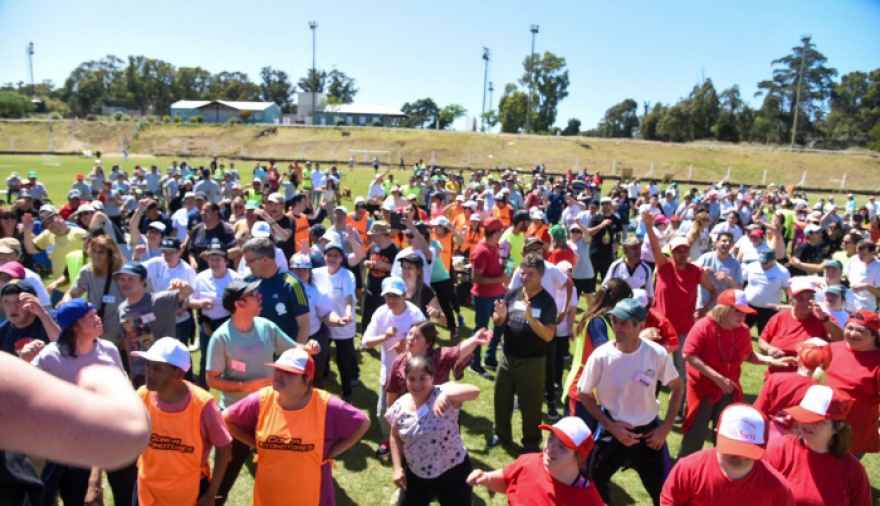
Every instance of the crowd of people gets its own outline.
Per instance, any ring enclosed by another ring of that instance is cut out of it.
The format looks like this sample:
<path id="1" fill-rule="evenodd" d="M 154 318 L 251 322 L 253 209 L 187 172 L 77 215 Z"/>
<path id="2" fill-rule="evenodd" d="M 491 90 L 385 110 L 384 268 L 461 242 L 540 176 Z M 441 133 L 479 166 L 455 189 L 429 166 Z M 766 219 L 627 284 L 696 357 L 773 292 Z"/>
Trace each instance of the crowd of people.
<path id="1" fill-rule="evenodd" d="M 541 165 L 530 171 L 451 171 L 419 162 L 397 180 L 390 169 L 323 170 L 319 163 L 255 164 L 251 171 L 216 159 L 203 168 L 175 162 L 167 168 L 104 169 L 99 159 L 89 174 L 77 174 L 62 206 L 55 208 L 36 172 L 7 178 L 9 205 L 0 211 L 0 346 L 6 352 L 65 382 L 76 383 L 98 365 L 128 378 L 152 424 L 150 443 L 140 455 L 101 469 L 53 452 L 39 475 L 15 445 L 6 452 L 2 504 L 86 504 L 98 498 L 105 469 L 115 504 L 225 504 L 246 460 L 256 457 L 253 504 L 335 504 L 332 460 L 359 442 L 376 420 L 382 434 L 375 457 L 390 460 L 397 504 L 470 504 L 474 485 L 507 495 L 511 504 L 613 504 L 611 478 L 622 469 L 634 468 L 654 504 L 871 504 L 871 490 L 861 457 L 880 452 L 880 267 L 875 246 L 880 238 L 880 203 L 858 206 L 852 193 L 842 205 L 782 188 L 749 188 L 724 182 L 684 192 L 675 181 L 662 190 L 656 180 L 604 181 L 600 173 L 548 174 Z M 501 470 L 475 469 L 461 433 L 461 413 L 480 395 L 491 395 L 495 425 L 484 446 L 523 454 Z M 361 377 L 359 353 L 379 347 L 380 378 Z M 379 392 L 374 413 L 354 404 L 355 391 L 366 386 Z M 766 376 L 760 392 L 745 390 L 741 376 L 751 366 Z M 677 428 L 683 435 L 676 459 L 669 453 L 668 435 Z M 366 195 L 351 195 L 351 183 L 370 178 Z M 326 382 L 334 346 L 338 388 Z M 464 375 L 493 379 L 493 389 L 481 389 Z M 520 410 L 520 441 L 514 441 L 513 414 Z M 464 306 L 473 308 L 473 321 L 465 320 Z M 661 414 L 660 392 L 669 394 Z"/>

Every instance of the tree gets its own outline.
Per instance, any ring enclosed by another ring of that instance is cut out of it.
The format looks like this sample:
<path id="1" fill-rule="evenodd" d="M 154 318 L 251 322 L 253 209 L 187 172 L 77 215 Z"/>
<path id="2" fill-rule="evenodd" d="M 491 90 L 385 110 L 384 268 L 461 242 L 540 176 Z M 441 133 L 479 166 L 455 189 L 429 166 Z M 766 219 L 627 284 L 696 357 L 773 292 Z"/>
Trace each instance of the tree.
<path id="1" fill-rule="evenodd" d="M 667 110 L 657 126 L 657 133 L 661 140 L 669 142 L 687 142 L 694 139 L 691 119 L 686 110 L 686 107 L 680 102 Z"/>
<path id="2" fill-rule="evenodd" d="M 645 115 L 639 130 L 639 134 L 642 139 L 649 140 L 660 140 L 660 135 L 658 129 L 660 123 L 668 110 L 667 106 L 661 103 L 656 103 L 649 113 Z"/>
<path id="3" fill-rule="evenodd" d="M 880 68 L 869 73 L 861 72 L 852 72 L 843 76 L 840 82 L 833 85 L 831 101 L 831 109 L 826 122 L 834 137 L 849 143 L 864 142 L 867 138 L 871 130 L 880 120 Z"/>
<path id="4" fill-rule="evenodd" d="M 580 133 L 581 121 L 576 118 L 569 118 L 566 128 L 562 130 L 561 135 L 566 136 L 575 136 Z"/>
<path id="5" fill-rule="evenodd" d="M 501 126 L 502 133 L 518 133 L 524 128 L 528 105 L 528 97 L 525 91 L 521 91 L 517 88 L 516 84 L 508 83 L 499 102 L 499 111 L 498 115 Z M 530 119 L 530 123 L 534 125 L 535 116 L 534 113 Z"/>
<path id="6" fill-rule="evenodd" d="M 214 100 L 241 101 L 258 101 L 260 98 L 260 87 L 250 81 L 246 73 L 238 72 L 232 72 L 224 71 L 214 76 L 208 94 L 208 98 Z"/>
<path id="7" fill-rule="evenodd" d="M 438 116 L 439 122 L 439 128 L 443 130 L 447 129 L 455 120 L 465 115 L 467 111 L 464 107 L 458 104 L 451 104 L 444 107 L 440 112 Z"/>
<path id="8" fill-rule="evenodd" d="M 0 91 L 0 117 L 7 118 L 17 118 L 25 116 L 29 112 L 33 110 L 33 106 L 28 96 L 12 91 Z"/>
<path id="9" fill-rule="evenodd" d="M 712 128 L 717 122 L 720 111 L 720 102 L 711 79 L 707 79 L 700 85 L 695 85 L 691 93 L 682 103 L 685 113 L 688 117 L 691 124 L 690 129 L 691 136 L 690 140 L 707 139 L 712 137 Z"/>
<path id="10" fill-rule="evenodd" d="M 265 101 L 273 102 L 281 106 L 282 112 L 289 113 L 292 105 L 292 96 L 295 90 L 286 72 L 268 67 L 263 67 L 260 72 L 261 82 L 259 86 L 261 99 Z"/>
<path id="11" fill-rule="evenodd" d="M 598 129 L 602 137 L 615 138 L 630 138 L 634 137 L 636 130 L 639 126 L 638 111 L 638 105 L 634 100 L 630 98 L 609 108 L 606 112 L 604 118 L 600 121 Z"/>
<path id="12" fill-rule="evenodd" d="M 318 69 L 317 70 L 309 69 L 306 77 L 302 78 L 298 81 L 297 86 L 304 92 L 324 93 L 327 74 L 325 71 Z"/>
<path id="13" fill-rule="evenodd" d="M 407 116 L 403 124 L 409 128 L 430 128 L 434 126 L 440 114 L 440 109 L 434 101 L 430 98 L 423 98 L 412 103 L 406 102 L 401 109 Z"/>
<path id="14" fill-rule="evenodd" d="M 497 111 L 493 110 L 489 110 L 484 113 L 482 113 L 481 118 L 485 123 L 488 130 L 492 130 L 499 121 L 499 117 Z"/>
<path id="15" fill-rule="evenodd" d="M 334 69 L 326 77 L 327 82 L 326 86 L 328 98 L 335 100 L 335 103 L 348 104 L 352 103 L 356 94 L 358 93 L 359 89 L 355 87 L 356 80 L 347 76 L 346 74 L 338 70 Z"/>
<path id="16" fill-rule="evenodd" d="M 812 123 L 817 120 L 826 107 L 832 93 L 833 78 L 837 76 L 837 70 L 825 66 L 827 58 L 816 49 L 816 45 L 811 42 L 811 36 L 801 38 L 802 44 L 793 48 L 791 54 L 772 61 L 774 67 L 772 79 L 759 82 L 757 96 L 774 97 L 779 108 L 775 110 L 762 108 L 761 114 L 768 119 L 777 121 L 782 120 L 786 122 L 786 135 L 796 111 L 799 119 L 799 130 L 802 134 L 801 139 L 806 139 L 813 131 Z M 800 99 L 795 112 L 795 106 L 802 64 L 803 62 L 803 74 L 800 86 Z"/>
<path id="17" fill-rule="evenodd" d="M 115 56 L 109 55 L 102 59 L 85 62 L 72 71 L 66 82 L 60 97 L 66 101 L 75 115 L 82 116 L 91 113 L 99 112 L 101 107 L 106 101 L 122 99 L 125 94 L 121 78 L 124 61 Z"/>
<path id="18" fill-rule="evenodd" d="M 531 107 L 536 111 L 535 122 L 530 121 L 530 127 L 532 131 L 549 131 L 556 121 L 558 104 L 568 96 L 569 75 L 565 58 L 557 56 L 550 52 L 546 52 L 542 55 L 528 55 L 523 64 L 525 72 L 519 82 L 527 90 L 534 90 L 537 95 L 537 101 L 532 100 Z"/>
<path id="19" fill-rule="evenodd" d="M 172 91 L 172 101 L 183 100 L 197 100 L 206 98 L 212 86 L 213 80 L 213 75 L 208 71 L 200 67 L 181 67 L 177 72 Z"/>

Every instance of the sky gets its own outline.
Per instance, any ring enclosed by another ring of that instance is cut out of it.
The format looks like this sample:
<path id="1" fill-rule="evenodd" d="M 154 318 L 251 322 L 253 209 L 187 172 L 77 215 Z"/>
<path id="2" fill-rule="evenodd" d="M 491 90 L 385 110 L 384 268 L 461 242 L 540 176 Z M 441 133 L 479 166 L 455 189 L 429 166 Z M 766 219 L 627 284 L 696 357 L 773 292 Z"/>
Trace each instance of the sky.
<path id="1" fill-rule="evenodd" d="M 583 129 L 595 127 L 608 108 L 630 97 L 642 103 L 675 103 L 705 78 L 712 79 L 718 92 L 737 83 L 752 107 L 760 106 L 760 98 L 753 98 L 758 82 L 772 77 L 772 60 L 788 55 L 807 33 L 839 74 L 880 69 L 880 0 L 720 1 L 675 0 L 487 1 L 329 1 L 313 2 L 197 0 L 134 2 L 111 0 L 0 0 L 0 83 L 29 81 L 27 44 L 35 43 L 34 81 L 52 80 L 59 87 L 78 64 L 108 55 L 141 55 L 164 60 L 177 66 L 200 66 L 214 73 L 225 70 L 246 72 L 255 83 L 264 65 L 286 71 L 295 83 L 312 65 L 312 37 L 308 21 L 317 21 L 317 68 L 329 70 L 335 68 L 356 79 L 359 90 L 354 103 L 397 106 L 429 96 L 441 107 L 453 103 L 463 105 L 470 115 L 479 116 L 482 109 L 484 75 L 483 46 L 490 49 L 489 79 L 495 87 L 493 102 L 497 105 L 506 83 L 514 83 L 524 72 L 522 63 L 531 48 L 530 25 L 539 25 L 534 51 L 550 51 L 566 59 L 570 76 L 569 96 L 558 105 L 557 125 L 564 127 L 569 118 L 580 118 Z M 464 119 L 454 125 L 465 129 Z"/>

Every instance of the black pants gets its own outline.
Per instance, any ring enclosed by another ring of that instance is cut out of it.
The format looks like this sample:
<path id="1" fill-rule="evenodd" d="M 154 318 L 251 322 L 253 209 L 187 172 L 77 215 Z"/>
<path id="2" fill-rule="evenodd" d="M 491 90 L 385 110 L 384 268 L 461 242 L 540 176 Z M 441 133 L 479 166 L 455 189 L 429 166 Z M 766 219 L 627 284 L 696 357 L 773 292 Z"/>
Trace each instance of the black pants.
<path id="1" fill-rule="evenodd" d="M 757 325 L 758 335 L 760 336 L 772 316 L 778 312 L 770 308 L 763 308 L 750 305 L 748 306 L 757 311 L 754 315 L 750 314 L 746 315 L 746 324 L 750 327 Z"/>
<path id="2" fill-rule="evenodd" d="M 631 462 L 631 467 L 637 471 L 644 487 L 650 495 L 655 506 L 659 506 L 664 477 L 664 464 L 663 449 L 657 450 L 650 449 L 643 440 L 632 446 L 627 447 L 621 443 L 607 430 L 602 430 L 590 458 L 590 473 L 601 496 L 606 504 L 611 505 L 609 486 L 612 477 L 627 461 Z M 645 434 L 659 426 L 659 422 L 655 420 L 649 424 L 637 427 L 631 431 L 640 434 Z"/>
<path id="3" fill-rule="evenodd" d="M 320 352 L 314 358 L 315 367 L 314 382 L 314 386 L 323 390 L 323 379 L 328 365 L 329 349 L 329 330 L 323 322 L 317 332 L 309 336 L 309 340 L 316 340 L 320 346 Z"/>
<path id="4" fill-rule="evenodd" d="M 199 342 L 201 352 L 199 373 L 197 379 L 197 385 L 206 390 L 209 390 L 206 380 L 206 367 L 209 343 L 214 331 L 229 319 L 228 317 L 217 319 L 213 319 L 201 316 L 201 333 Z"/>
<path id="5" fill-rule="evenodd" d="M 555 405 L 558 397 L 556 393 L 556 385 L 562 386 L 562 378 L 564 370 L 564 359 L 565 355 L 568 351 L 568 346 L 569 336 L 557 336 L 547 345 L 547 354 L 545 376 L 545 394 L 548 405 Z"/>
<path id="6" fill-rule="evenodd" d="M 340 382 L 342 390 L 342 397 L 347 398 L 352 395 L 352 380 L 356 377 L 357 369 L 357 358 L 354 346 L 354 338 L 349 339 L 335 340 L 330 340 L 327 347 L 328 351 L 326 362 L 329 369 L 329 351 L 330 345 L 336 345 L 336 364 L 339 371 Z"/>
<path id="7" fill-rule="evenodd" d="M 364 293 L 364 300 L 362 310 L 361 333 L 365 332 L 376 310 L 384 304 L 384 299 L 381 295 L 377 295 L 365 290 Z"/>
<path id="8" fill-rule="evenodd" d="M 42 500 L 42 506 L 52 506 L 55 502 L 56 495 L 60 495 L 62 502 L 64 506 L 72 506 L 83 505 L 87 491 L 91 470 L 63 465 L 47 461 L 41 476 L 45 489 Z M 114 504 L 121 506 L 131 506 L 136 487 L 137 475 L 137 464 L 133 463 L 128 466 L 115 471 L 107 471 L 107 477 L 113 494 Z"/>
<path id="9" fill-rule="evenodd" d="M 472 470 L 472 466 L 468 456 L 465 456 L 464 461 L 436 478 L 428 479 L 418 477 L 407 467 L 405 471 L 407 486 L 407 491 L 401 490 L 398 500 L 398 506 L 415 506 L 428 505 L 436 498 L 441 506 L 451 506 L 468 505 L 472 503 L 473 489 L 465 482 Z"/>
<path id="10" fill-rule="evenodd" d="M 594 269 L 596 281 L 597 280 L 601 279 L 603 283 L 605 278 L 608 274 L 608 271 L 614 260 L 613 255 L 597 254 L 599 255 L 591 255 L 591 261 Z"/>
<path id="11" fill-rule="evenodd" d="M 452 278 L 446 280 L 437 282 L 432 282 L 431 287 L 435 292 L 437 299 L 447 321 L 447 327 L 451 330 L 455 330 L 457 326 L 455 315 L 455 309 L 454 305 L 457 306 L 454 283 Z"/>
<path id="12" fill-rule="evenodd" d="M 221 506 L 225 503 L 234 484 L 240 473 L 242 467 L 246 460 L 251 454 L 251 447 L 240 441 L 233 438 L 230 459 L 218 490 L 218 497 L 216 501 L 216 506 Z"/>

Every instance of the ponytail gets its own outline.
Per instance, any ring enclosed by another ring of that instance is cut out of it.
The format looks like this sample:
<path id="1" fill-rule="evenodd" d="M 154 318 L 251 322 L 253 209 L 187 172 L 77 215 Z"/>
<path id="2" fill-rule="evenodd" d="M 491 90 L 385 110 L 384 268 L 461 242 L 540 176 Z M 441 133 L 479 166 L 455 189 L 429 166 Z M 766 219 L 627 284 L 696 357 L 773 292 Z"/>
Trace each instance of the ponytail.
<path id="1" fill-rule="evenodd" d="M 819 385 L 824 385 L 827 379 L 827 375 L 822 365 L 820 364 L 813 370 L 810 377 Z"/>

